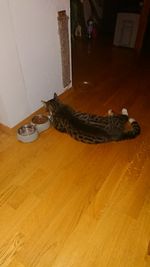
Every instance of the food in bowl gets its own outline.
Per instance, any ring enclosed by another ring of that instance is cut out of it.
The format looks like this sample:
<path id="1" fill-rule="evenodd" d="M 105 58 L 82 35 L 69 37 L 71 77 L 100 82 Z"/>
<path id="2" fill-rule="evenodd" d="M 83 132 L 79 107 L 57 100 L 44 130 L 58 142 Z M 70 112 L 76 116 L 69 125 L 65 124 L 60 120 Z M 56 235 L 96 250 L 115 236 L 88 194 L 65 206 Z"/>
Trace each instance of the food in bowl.
<path id="1" fill-rule="evenodd" d="M 38 131 L 38 132 L 42 132 L 46 130 L 50 127 L 50 121 L 48 117 L 44 115 L 40 114 L 39 115 L 35 115 L 32 119 L 32 124 L 35 125 L 35 126 Z"/>
<path id="2" fill-rule="evenodd" d="M 42 114 L 38 115 L 37 115 L 32 118 L 32 122 L 35 124 L 42 124 L 48 121 L 48 117 L 44 115 L 40 115 Z"/>

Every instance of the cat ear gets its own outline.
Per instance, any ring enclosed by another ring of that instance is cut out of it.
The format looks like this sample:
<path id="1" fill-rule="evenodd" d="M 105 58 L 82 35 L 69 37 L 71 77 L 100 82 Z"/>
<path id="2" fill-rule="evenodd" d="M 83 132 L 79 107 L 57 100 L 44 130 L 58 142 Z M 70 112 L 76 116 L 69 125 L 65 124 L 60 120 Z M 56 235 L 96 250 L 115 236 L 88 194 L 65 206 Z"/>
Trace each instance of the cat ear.
<path id="1" fill-rule="evenodd" d="M 54 93 L 54 98 L 55 100 L 59 100 L 58 97 L 56 93 Z"/>

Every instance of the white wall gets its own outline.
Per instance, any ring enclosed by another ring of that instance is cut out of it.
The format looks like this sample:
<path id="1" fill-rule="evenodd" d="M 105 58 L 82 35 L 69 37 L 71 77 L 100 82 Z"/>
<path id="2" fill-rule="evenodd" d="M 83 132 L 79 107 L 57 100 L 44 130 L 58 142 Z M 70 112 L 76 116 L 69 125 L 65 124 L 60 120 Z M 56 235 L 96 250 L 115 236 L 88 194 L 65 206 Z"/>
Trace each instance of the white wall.
<path id="1" fill-rule="evenodd" d="M 54 92 L 60 93 L 64 91 L 62 80 L 62 72 L 60 46 L 58 31 L 57 12 L 60 10 L 66 9 L 67 14 L 70 14 L 70 0 L 0 0 L 0 34 L 3 41 L 0 44 L 0 58 L 3 58 L 0 62 L 1 87 L 0 88 L 0 102 L 2 102 L 0 109 L 0 118 L 1 122 L 11 127 L 13 126 L 26 117 L 41 106 L 41 99 L 48 99 L 52 97 Z"/>
<path id="2" fill-rule="evenodd" d="M 11 126 L 21 119 L 29 114 L 28 110 L 29 108 L 27 98 L 27 96 L 24 85 L 23 76 L 21 70 L 15 41 L 14 36 L 11 19 L 8 6 L 8 0 L 1 0 L 0 3 L 0 61 L 0 103 L 1 101 L 0 110 L 0 115 L 1 123 Z"/>

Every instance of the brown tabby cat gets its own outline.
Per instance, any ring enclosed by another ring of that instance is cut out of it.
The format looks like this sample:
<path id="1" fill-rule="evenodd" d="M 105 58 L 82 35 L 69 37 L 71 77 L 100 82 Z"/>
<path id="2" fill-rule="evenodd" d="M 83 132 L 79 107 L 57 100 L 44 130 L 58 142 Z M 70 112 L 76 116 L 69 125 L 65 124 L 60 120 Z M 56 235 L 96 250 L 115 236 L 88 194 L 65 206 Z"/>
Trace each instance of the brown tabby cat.
<path id="1" fill-rule="evenodd" d="M 108 112 L 108 116 L 102 116 L 94 115 L 86 113 L 77 112 L 73 109 L 67 105 L 63 104 L 58 98 L 56 94 L 54 94 L 54 98 L 48 101 L 42 101 L 48 110 L 50 115 L 52 119 L 52 123 L 53 127 L 59 131 L 63 132 L 68 134 L 75 139 L 82 142 L 92 144 L 108 142 L 113 141 L 118 141 L 122 140 L 135 138 L 136 136 L 140 134 L 140 127 L 138 123 L 134 119 L 128 118 L 128 113 L 126 109 L 122 109 L 122 114 L 116 115 L 110 110 Z M 131 130 L 126 130 L 126 125 L 128 121 L 131 126 Z"/>

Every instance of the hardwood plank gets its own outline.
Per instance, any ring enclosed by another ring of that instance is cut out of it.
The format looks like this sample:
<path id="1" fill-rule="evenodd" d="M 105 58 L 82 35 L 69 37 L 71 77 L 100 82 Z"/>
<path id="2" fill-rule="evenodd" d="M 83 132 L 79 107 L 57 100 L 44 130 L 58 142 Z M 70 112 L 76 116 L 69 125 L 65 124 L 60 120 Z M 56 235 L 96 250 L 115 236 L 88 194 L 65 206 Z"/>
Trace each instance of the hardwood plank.
<path id="1" fill-rule="evenodd" d="M 101 114 L 106 114 L 108 109 L 113 108 L 117 113 L 124 107 L 128 108 L 130 116 L 136 118 L 140 123 L 142 128 L 141 135 L 134 140 L 98 145 L 88 145 L 75 141 L 69 136 L 58 132 L 52 128 L 40 134 L 40 139 L 30 144 L 24 144 L 16 141 L 16 131 L 20 124 L 12 130 L 0 128 L 1 143 L 0 154 L 1 159 L 0 186 L 0 266 L 15 267 L 116 267 L 148 267 L 150 263 L 149 249 L 150 237 L 150 183 L 149 179 L 150 167 L 150 128 L 149 124 L 150 112 L 150 78 L 149 74 L 150 64 L 143 58 L 137 60 L 133 50 L 115 48 L 98 42 L 93 43 L 89 55 L 89 48 L 86 43 L 78 41 L 76 45 L 76 52 L 73 56 L 74 72 L 73 88 L 62 95 L 61 99 L 78 110 Z M 83 84 L 84 80 L 89 81 L 88 85 Z M 30 121 L 31 117 L 25 121 Z"/>

